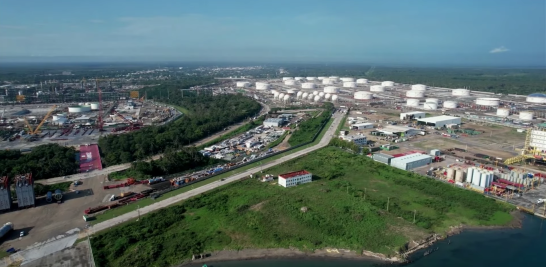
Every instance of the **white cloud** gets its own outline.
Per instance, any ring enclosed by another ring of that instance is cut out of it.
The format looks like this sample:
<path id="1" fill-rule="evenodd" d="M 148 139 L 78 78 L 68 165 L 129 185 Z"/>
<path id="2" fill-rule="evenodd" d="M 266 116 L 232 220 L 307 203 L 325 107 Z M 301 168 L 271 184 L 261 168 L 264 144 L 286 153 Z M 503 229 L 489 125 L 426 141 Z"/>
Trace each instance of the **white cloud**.
<path id="1" fill-rule="evenodd" d="M 510 51 L 509 49 L 503 46 L 500 46 L 500 47 L 492 49 L 489 53 L 502 53 Z"/>
<path id="2" fill-rule="evenodd" d="M 96 23 L 94 24 L 104 23 L 104 21 L 102 20 L 96 19 L 92 19 L 94 20 L 89 20 L 90 23 Z"/>

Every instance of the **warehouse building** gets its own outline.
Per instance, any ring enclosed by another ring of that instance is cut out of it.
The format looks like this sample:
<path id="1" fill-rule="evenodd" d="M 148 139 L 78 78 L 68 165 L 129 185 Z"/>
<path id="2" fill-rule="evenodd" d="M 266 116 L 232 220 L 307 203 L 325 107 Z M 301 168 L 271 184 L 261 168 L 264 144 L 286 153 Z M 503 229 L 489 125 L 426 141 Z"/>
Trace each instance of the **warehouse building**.
<path id="1" fill-rule="evenodd" d="M 411 112 L 401 113 L 400 116 L 400 120 L 409 120 L 425 118 L 425 112 L 415 111 Z"/>
<path id="2" fill-rule="evenodd" d="M 419 124 L 424 124 L 428 126 L 432 126 L 437 128 L 441 128 L 447 126 L 445 125 L 453 124 L 460 125 L 461 123 L 461 118 L 452 116 L 443 115 L 441 116 L 432 117 L 420 119 L 417 120 Z"/>
<path id="3" fill-rule="evenodd" d="M 390 165 L 391 161 L 391 160 L 395 157 L 390 155 L 381 153 L 377 153 L 372 155 L 372 159 L 375 161 L 380 162 L 385 164 Z"/>
<path id="4" fill-rule="evenodd" d="M 422 131 L 420 130 L 415 128 L 402 126 L 393 125 L 389 125 L 381 129 L 376 130 L 383 133 L 386 135 L 397 135 L 402 137 L 405 136 L 410 136 L 418 134 Z"/>
<path id="5" fill-rule="evenodd" d="M 271 127 L 279 127 L 283 125 L 284 121 L 284 119 L 280 118 L 267 118 L 263 123 L 264 126 Z"/>
<path id="6" fill-rule="evenodd" d="M 411 154 L 404 156 L 391 159 L 391 166 L 397 168 L 404 170 L 409 170 L 420 167 L 425 166 L 431 163 L 432 161 L 432 156 L 416 153 L 413 154 Z"/>
<path id="7" fill-rule="evenodd" d="M 308 183 L 312 181 L 312 174 L 308 172 L 305 170 L 300 170 L 302 171 L 298 171 L 279 175 L 278 178 L 278 184 L 286 188 L 296 186 L 296 185 Z"/>
<path id="8" fill-rule="evenodd" d="M 350 135 L 352 136 L 343 135 L 339 138 L 345 141 L 352 142 L 360 146 L 368 145 L 367 144 L 367 140 L 366 136 L 358 136 Z"/>
<path id="9" fill-rule="evenodd" d="M 370 129 L 374 128 L 374 124 L 372 123 L 357 123 L 359 124 L 355 124 L 351 126 L 353 130 L 357 130 Z"/>

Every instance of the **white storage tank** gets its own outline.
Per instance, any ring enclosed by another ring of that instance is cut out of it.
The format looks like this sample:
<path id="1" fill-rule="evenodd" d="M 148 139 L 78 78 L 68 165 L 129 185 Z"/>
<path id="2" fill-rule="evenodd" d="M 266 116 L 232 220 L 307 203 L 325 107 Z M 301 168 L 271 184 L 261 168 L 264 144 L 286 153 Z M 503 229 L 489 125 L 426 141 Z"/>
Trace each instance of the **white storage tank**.
<path id="1" fill-rule="evenodd" d="M 278 99 L 279 93 L 278 92 L 274 92 L 273 94 L 274 98 L 273 96 L 274 99 Z"/>
<path id="2" fill-rule="evenodd" d="M 426 91 L 427 87 L 426 85 L 420 84 L 415 84 L 411 86 L 411 90 L 418 91 Z"/>
<path id="3" fill-rule="evenodd" d="M 358 84 L 367 84 L 368 83 L 368 79 L 357 79 L 356 82 Z"/>
<path id="4" fill-rule="evenodd" d="M 314 99 L 315 95 L 313 94 L 309 94 L 308 98 L 307 99 L 312 101 Z"/>
<path id="5" fill-rule="evenodd" d="M 71 113 L 80 113 L 87 112 L 91 111 L 91 107 L 89 106 L 71 106 L 73 107 L 68 107 L 68 112 Z"/>
<path id="6" fill-rule="evenodd" d="M 332 95 L 331 98 L 333 102 L 337 101 L 338 100 L 338 96 L 336 95 Z"/>
<path id="7" fill-rule="evenodd" d="M 437 108 L 437 104 L 432 102 L 425 102 L 423 106 L 423 109 L 428 110 L 436 110 Z"/>
<path id="8" fill-rule="evenodd" d="M 390 87 L 394 86 L 394 82 L 390 81 L 383 81 L 381 84 L 381 85 L 386 87 Z"/>
<path id="9" fill-rule="evenodd" d="M 90 104 L 91 110 L 98 110 L 99 108 L 99 104 L 97 103 L 92 103 Z"/>
<path id="10" fill-rule="evenodd" d="M 270 89 L 270 84 L 261 82 L 256 82 L 256 89 L 259 90 L 266 90 Z"/>
<path id="11" fill-rule="evenodd" d="M 347 77 L 340 78 L 341 81 L 346 82 L 353 82 L 356 80 L 353 78 L 348 77 Z"/>
<path id="12" fill-rule="evenodd" d="M 309 93 L 305 92 L 302 94 L 302 99 L 307 99 L 307 98 L 309 95 Z"/>
<path id="13" fill-rule="evenodd" d="M 453 109 L 457 108 L 457 102 L 453 101 L 444 101 L 443 103 L 443 107 L 446 108 Z"/>
<path id="14" fill-rule="evenodd" d="M 434 103 L 439 104 L 439 99 L 437 98 L 427 98 L 425 102 Z"/>
<path id="15" fill-rule="evenodd" d="M 327 78 L 327 77 L 320 76 L 316 78 L 318 79 L 316 80 L 320 80 L 321 81 Z"/>
<path id="16" fill-rule="evenodd" d="M 411 90 L 406 92 L 406 97 L 416 98 L 420 98 L 424 97 L 424 92 L 422 91 L 415 91 Z"/>
<path id="17" fill-rule="evenodd" d="M 288 89 L 287 91 L 287 95 L 288 94 L 292 95 L 297 93 L 298 91 L 294 89 Z"/>
<path id="18" fill-rule="evenodd" d="M 285 83 L 283 84 L 290 86 L 296 85 L 296 81 L 294 80 L 287 80 L 283 82 Z"/>
<path id="19" fill-rule="evenodd" d="M 321 98 L 320 96 L 316 95 L 314 98 L 314 102 L 319 102 Z"/>
<path id="20" fill-rule="evenodd" d="M 317 94 L 321 97 L 324 97 L 325 95 L 325 93 L 324 92 L 320 92 Z"/>
<path id="21" fill-rule="evenodd" d="M 420 103 L 419 99 L 407 99 L 406 105 L 412 107 L 418 107 L 419 105 L 419 101 Z"/>
<path id="22" fill-rule="evenodd" d="M 496 114 L 498 116 L 504 117 L 508 117 L 510 114 L 510 109 L 504 108 L 498 108 Z"/>
<path id="23" fill-rule="evenodd" d="M 324 87 L 324 92 L 327 93 L 333 94 L 334 93 L 339 93 L 340 88 L 339 87 L 331 86 L 328 86 Z"/>
<path id="24" fill-rule="evenodd" d="M 289 80 L 293 80 L 293 77 L 283 77 L 282 80 L 285 81 Z"/>
<path id="25" fill-rule="evenodd" d="M 284 102 L 289 102 L 290 98 L 290 96 L 289 95 L 285 95 L 283 99 Z"/>
<path id="26" fill-rule="evenodd" d="M 319 91 L 313 91 L 312 94 L 314 95 L 318 95 L 319 93 Z"/>
<path id="27" fill-rule="evenodd" d="M 385 91 L 385 87 L 381 85 L 374 85 L 370 86 L 370 91 L 373 92 L 383 92 Z"/>
<path id="28" fill-rule="evenodd" d="M 344 82 L 343 85 L 343 87 L 348 88 L 356 88 L 357 86 L 358 85 L 354 82 Z"/>
<path id="29" fill-rule="evenodd" d="M 302 81 L 306 78 L 302 77 L 295 77 L 294 80 L 298 81 Z"/>
<path id="30" fill-rule="evenodd" d="M 526 99 L 526 102 L 533 103 L 542 104 L 546 104 L 546 94 L 540 93 L 534 93 L 529 95 L 528 95 Z"/>
<path id="31" fill-rule="evenodd" d="M 241 88 L 246 88 L 250 86 L 250 83 L 249 82 L 241 81 L 236 83 L 236 87 Z"/>
<path id="32" fill-rule="evenodd" d="M 340 81 L 339 80 L 339 77 L 337 76 L 332 76 L 328 77 L 331 81 L 336 82 Z"/>
<path id="33" fill-rule="evenodd" d="M 285 94 L 284 93 L 280 93 L 278 96 L 278 99 L 281 100 L 284 98 Z"/>
<path id="34" fill-rule="evenodd" d="M 280 93 L 276 90 L 274 89 L 269 91 L 271 92 L 269 93 L 273 94 L 278 93 L 276 94 Z"/>
<path id="35" fill-rule="evenodd" d="M 306 77 L 306 80 L 309 81 L 314 81 L 318 79 L 315 77 Z"/>
<path id="36" fill-rule="evenodd" d="M 477 98 L 476 100 L 476 104 L 482 106 L 499 106 L 500 104 L 500 99 L 496 98 Z"/>
<path id="37" fill-rule="evenodd" d="M 299 91 L 296 95 L 296 98 L 300 99 L 303 94 L 304 93 L 300 91 L 300 93 Z"/>
<path id="38" fill-rule="evenodd" d="M 460 88 L 458 89 L 453 89 L 452 91 L 452 95 L 455 96 L 470 96 L 470 90 L 466 89 L 462 89 Z"/>
<path id="39" fill-rule="evenodd" d="M 315 84 L 310 82 L 305 82 L 307 83 L 302 83 L 301 87 L 303 88 L 301 89 L 312 89 L 316 88 L 316 85 Z"/>
<path id="40" fill-rule="evenodd" d="M 521 120 L 530 121 L 528 120 L 533 120 L 534 114 L 532 111 L 521 111 L 519 114 L 519 119 Z"/>
<path id="41" fill-rule="evenodd" d="M 325 95 L 325 99 L 328 100 L 329 100 L 331 96 L 332 95 L 328 93 L 326 94 Z"/>
<path id="42" fill-rule="evenodd" d="M 322 84 L 325 85 L 331 85 L 335 84 L 335 81 L 329 78 L 326 78 L 322 80 Z"/>
<path id="43" fill-rule="evenodd" d="M 354 99 L 359 100 L 368 100 L 373 99 L 373 94 L 369 92 L 363 91 L 359 91 L 354 93 Z"/>

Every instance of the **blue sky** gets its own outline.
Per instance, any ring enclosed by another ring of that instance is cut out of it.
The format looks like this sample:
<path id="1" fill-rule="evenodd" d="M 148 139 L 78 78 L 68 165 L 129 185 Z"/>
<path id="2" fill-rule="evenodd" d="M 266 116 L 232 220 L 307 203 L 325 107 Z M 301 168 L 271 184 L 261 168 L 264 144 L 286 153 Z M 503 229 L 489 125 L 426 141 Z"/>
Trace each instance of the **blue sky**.
<path id="1" fill-rule="evenodd" d="M 457 1 L 439 0 L 275 0 L 188 0 L 64 1 L 25 0 L 25 1 L 0 1 L 0 57 L 58 57 L 62 56 L 141 60 L 202 61 L 316 62 L 346 62 L 387 64 L 508 65 L 546 65 L 546 9 L 544 0 L 461 0 Z"/>

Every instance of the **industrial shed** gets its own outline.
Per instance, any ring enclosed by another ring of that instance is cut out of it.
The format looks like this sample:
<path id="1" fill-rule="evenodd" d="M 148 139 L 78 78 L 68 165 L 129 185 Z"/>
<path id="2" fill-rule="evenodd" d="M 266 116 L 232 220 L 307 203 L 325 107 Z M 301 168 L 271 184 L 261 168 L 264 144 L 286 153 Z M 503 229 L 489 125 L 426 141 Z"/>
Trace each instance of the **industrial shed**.
<path id="1" fill-rule="evenodd" d="M 415 128 L 402 126 L 393 125 L 389 125 L 381 129 L 378 129 L 378 131 L 383 133 L 387 135 L 392 135 L 394 134 L 400 136 L 408 136 L 415 135 L 421 132 L 421 130 Z"/>
<path id="2" fill-rule="evenodd" d="M 397 168 L 404 170 L 409 170 L 420 167 L 424 166 L 431 163 L 432 161 L 432 156 L 416 153 L 414 154 L 410 154 L 405 156 L 394 158 L 391 159 L 391 166 Z"/>
<path id="3" fill-rule="evenodd" d="M 424 124 L 428 126 L 432 126 L 442 128 L 440 127 L 444 127 L 449 124 L 455 124 L 460 125 L 461 123 L 461 118 L 452 116 L 442 115 L 443 116 L 430 117 L 428 118 L 418 119 L 419 124 Z"/>
<path id="4" fill-rule="evenodd" d="M 271 127 L 280 127 L 284 123 L 284 119 L 280 118 L 267 118 L 263 123 L 264 126 Z"/>
<path id="5" fill-rule="evenodd" d="M 375 161 L 387 164 L 388 166 L 391 162 L 391 160 L 395 157 L 390 155 L 381 153 L 377 153 L 372 155 L 372 159 Z"/>
<path id="6" fill-rule="evenodd" d="M 351 126 L 353 130 L 354 129 L 358 130 L 367 129 L 371 129 L 375 126 L 374 125 L 373 123 L 357 123 L 359 124 L 354 124 Z"/>
<path id="7" fill-rule="evenodd" d="M 418 119 L 425 118 L 425 112 L 415 111 L 411 112 L 401 113 L 400 116 L 400 120 L 404 120 L 409 119 L 409 120 L 414 119 Z"/>

